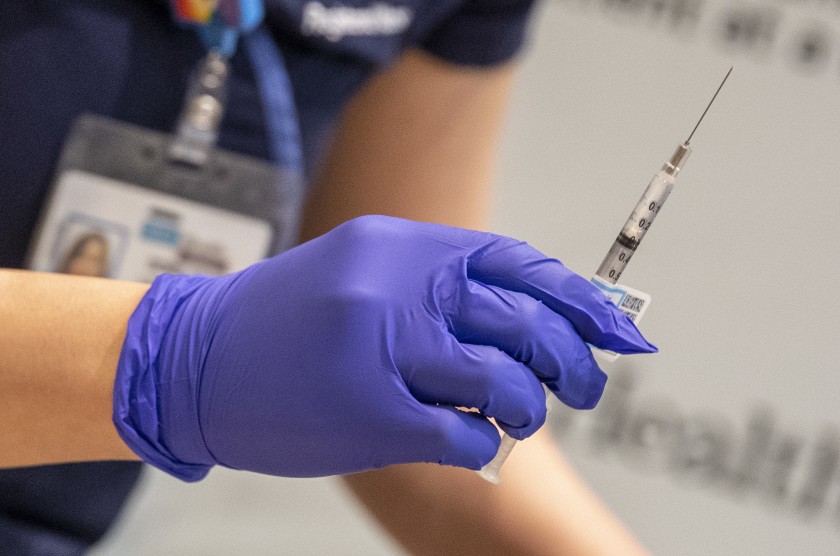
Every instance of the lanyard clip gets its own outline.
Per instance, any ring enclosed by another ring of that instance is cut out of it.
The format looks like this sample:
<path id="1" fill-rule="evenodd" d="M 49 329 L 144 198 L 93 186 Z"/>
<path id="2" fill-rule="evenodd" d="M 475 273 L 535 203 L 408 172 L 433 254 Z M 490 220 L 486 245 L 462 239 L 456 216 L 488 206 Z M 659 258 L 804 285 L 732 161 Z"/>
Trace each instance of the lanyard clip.
<path id="1" fill-rule="evenodd" d="M 169 148 L 169 157 L 175 161 L 195 166 L 202 166 L 208 161 L 210 152 L 217 142 L 226 97 L 229 66 L 225 58 L 218 51 L 212 50 L 202 59 L 191 76 L 184 105 L 176 129 L 176 134 Z"/>

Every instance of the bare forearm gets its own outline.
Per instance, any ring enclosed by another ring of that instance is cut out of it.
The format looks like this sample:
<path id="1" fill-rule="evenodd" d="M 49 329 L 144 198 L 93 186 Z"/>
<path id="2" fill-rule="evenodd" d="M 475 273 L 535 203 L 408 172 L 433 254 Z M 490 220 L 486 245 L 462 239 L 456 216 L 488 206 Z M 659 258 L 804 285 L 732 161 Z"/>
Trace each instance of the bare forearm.
<path id="1" fill-rule="evenodd" d="M 118 436 L 111 422 L 112 392 L 114 376 L 128 318 L 147 288 L 143 284 L 0 269 L 0 447 L 0 467 L 20 466 L 72 461 L 137 458 Z"/>
<path id="2" fill-rule="evenodd" d="M 373 80 L 352 102 L 339 125 L 333 147 L 315 184 L 303 216 L 303 239 L 311 239 L 354 217 L 366 214 L 381 214 L 476 229 L 486 229 L 489 218 L 490 189 L 495 153 L 505 102 L 509 94 L 514 72 L 513 65 L 488 71 L 456 69 L 425 54 L 414 51 L 387 73 Z"/>
<path id="3" fill-rule="evenodd" d="M 503 468 L 503 482 L 498 486 L 488 483 L 470 471 L 433 465 L 406 465 L 347 477 L 347 483 L 375 516 L 412 554 L 487 554 L 568 555 L 578 556 L 616 554 L 643 555 L 645 551 L 581 481 L 555 448 L 547 433 L 543 431 L 518 445 Z"/>

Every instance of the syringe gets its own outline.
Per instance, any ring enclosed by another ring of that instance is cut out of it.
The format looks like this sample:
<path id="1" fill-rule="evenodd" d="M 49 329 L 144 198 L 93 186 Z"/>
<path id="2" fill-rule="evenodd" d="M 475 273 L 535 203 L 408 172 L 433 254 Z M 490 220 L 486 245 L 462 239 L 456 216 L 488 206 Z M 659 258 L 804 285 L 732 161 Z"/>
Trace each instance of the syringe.
<path id="1" fill-rule="evenodd" d="M 611 284 L 615 284 L 618 280 L 671 192 L 678 174 L 691 152 L 689 142 L 733 69 L 730 68 L 691 133 L 683 143 L 679 144 L 671 158 L 665 163 L 660 171 L 653 177 L 597 271 L 596 276 Z"/>
<path id="2" fill-rule="evenodd" d="M 673 188 L 677 176 L 692 151 L 688 144 L 734 68 L 731 67 L 721 83 L 695 126 L 685 141 L 679 144 L 671 158 L 664 164 L 662 168 L 651 180 L 595 274 L 597 278 L 610 284 L 614 284 L 618 281 Z M 496 456 L 477 473 L 492 484 L 500 483 L 500 470 L 516 443 L 516 439 L 504 434 Z"/>

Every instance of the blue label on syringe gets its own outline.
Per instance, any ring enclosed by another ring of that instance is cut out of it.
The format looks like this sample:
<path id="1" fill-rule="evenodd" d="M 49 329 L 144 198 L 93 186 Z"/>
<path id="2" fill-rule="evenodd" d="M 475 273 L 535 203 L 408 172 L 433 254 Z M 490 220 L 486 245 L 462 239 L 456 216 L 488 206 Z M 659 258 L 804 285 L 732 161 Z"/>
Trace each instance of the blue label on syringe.
<path id="1" fill-rule="evenodd" d="M 595 275 L 590 281 L 603 292 L 602 293 L 637 325 L 646 311 L 651 301 L 651 295 L 632 288 L 619 284 L 611 284 Z M 606 361 L 614 361 L 620 356 L 617 353 L 610 351 L 593 348 L 593 351 L 599 352 Z"/>

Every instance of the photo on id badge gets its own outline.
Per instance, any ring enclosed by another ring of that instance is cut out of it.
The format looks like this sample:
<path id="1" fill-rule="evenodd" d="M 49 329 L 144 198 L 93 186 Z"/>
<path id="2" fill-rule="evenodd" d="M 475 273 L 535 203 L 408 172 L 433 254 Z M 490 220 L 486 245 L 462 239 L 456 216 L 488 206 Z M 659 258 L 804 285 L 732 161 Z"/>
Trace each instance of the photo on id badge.
<path id="1" fill-rule="evenodd" d="M 53 243 L 53 247 L 50 251 L 50 267 L 53 272 L 77 275 L 109 278 L 118 273 L 128 239 L 128 230 L 125 226 L 80 213 L 70 212 L 66 216 L 60 226 Z"/>
<path id="2" fill-rule="evenodd" d="M 240 270 L 269 255 L 277 231 L 290 234 L 290 224 L 282 219 L 280 207 L 286 201 L 278 188 L 278 173 L 269 163 L 214 148 L 212 158 L 201 167 L 175 163 L 168 157 L 171 135 L 96 116 L 83 116 L 70 135 L 61 156 L 53 185 L 30 250 L 29 269 L 148 282 L 163 272 L 218 275 Z"/>

